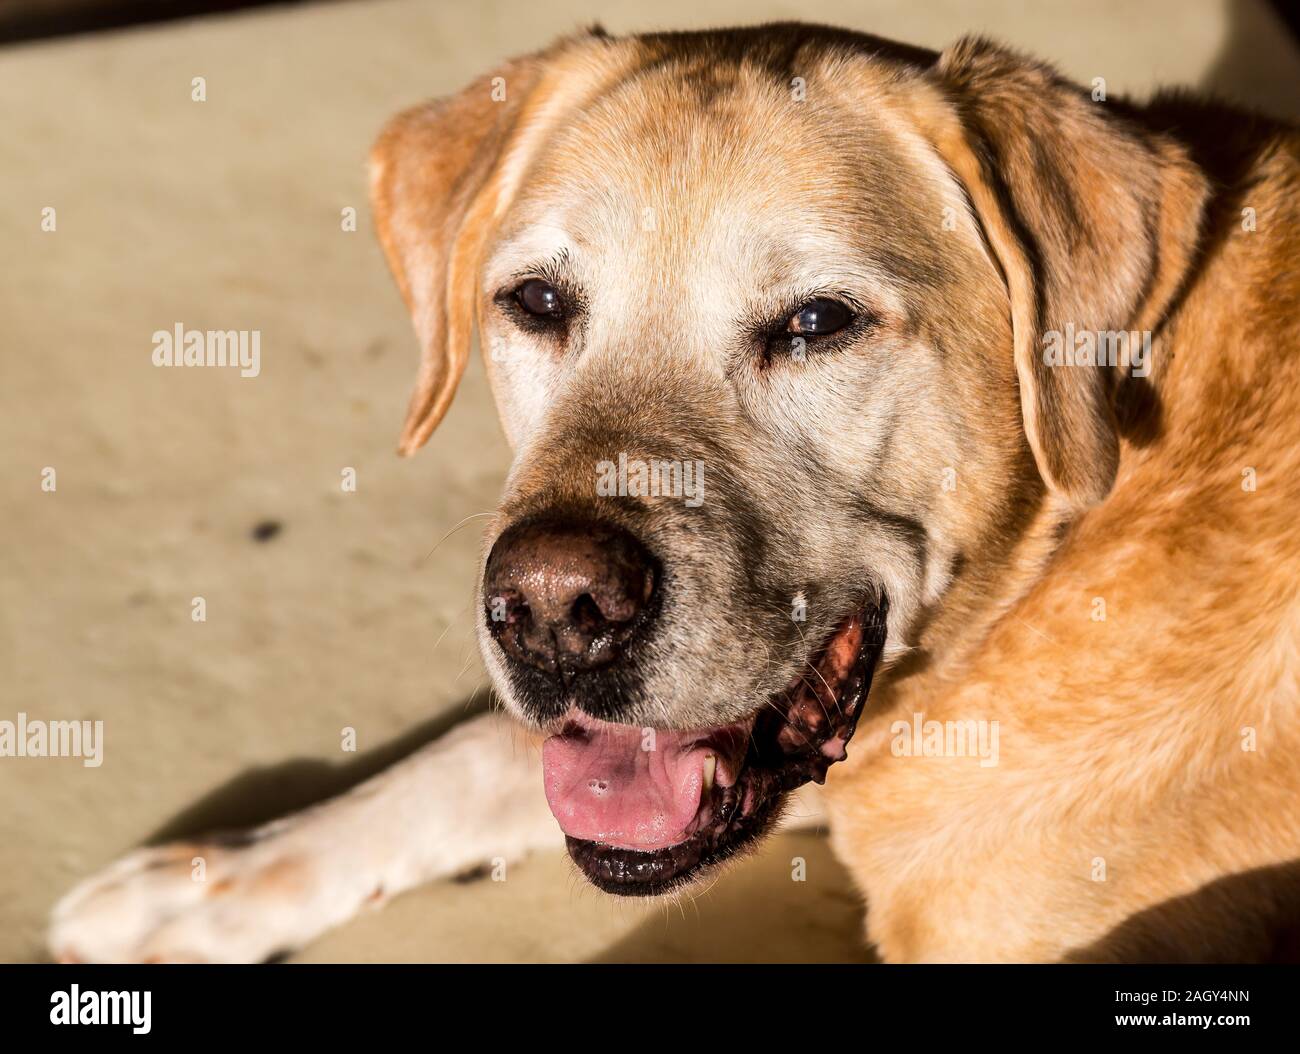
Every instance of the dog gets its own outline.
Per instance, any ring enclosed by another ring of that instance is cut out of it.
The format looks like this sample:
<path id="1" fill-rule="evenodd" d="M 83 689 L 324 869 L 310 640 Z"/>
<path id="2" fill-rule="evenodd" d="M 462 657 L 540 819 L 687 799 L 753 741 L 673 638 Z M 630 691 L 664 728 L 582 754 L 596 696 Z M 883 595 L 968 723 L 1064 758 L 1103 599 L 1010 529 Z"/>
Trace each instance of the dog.
<path id="1" fill-rule="evenodd" d="M 371 903 L 433 878 L 563 845 L 584 877 L 613 895 L 671 896 L 759 842 L 798 799 L 805 823 L 829 817 L 833 846 L 867 901 L 865 936 L 885 961 L 1243 960 L 1277 957 L 1297 925 L 1300 753 L 1300 358 L 1300 141 L 1294 129 L 1212 103 L 1166 94 L 1141 107 L 1093 96 L 1045 66 L 983 39 L 964 39 L 940 54 L 834 28 L 783 24 L 733 30 L 615 37 L 595 28 L 508 63 L 457 94 L 393 118 L 372 150 L 375 225 L 423 349 L 399 451 L 414 454 L 446 413 L 477 332 L 514 461 L 484 544 L 477 636 L 502 708 L 472 720 L 353 792 L 241 836 L 138 850 L 65 896 L 53 914 L 51 951 L 69 961 L 259 960 L 301 945 Z M 519 749 L 520 723 L 541 748 Z"/>

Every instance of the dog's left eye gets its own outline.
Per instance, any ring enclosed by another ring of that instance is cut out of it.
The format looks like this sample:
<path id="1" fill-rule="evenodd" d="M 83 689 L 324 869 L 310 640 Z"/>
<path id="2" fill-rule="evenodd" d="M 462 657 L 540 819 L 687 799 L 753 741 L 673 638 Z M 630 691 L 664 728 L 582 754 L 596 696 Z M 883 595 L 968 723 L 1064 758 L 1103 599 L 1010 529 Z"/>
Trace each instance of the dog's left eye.
<path id="1" fill-rule="evenodd" d="M 540 318 L 559 318 L 563 313 L 563 303 L 560 292 L 546 281 L 539 279 L 530 279 L 522 284 L 516 291 L 514 295 L 517 302 L 528 314 Z"/>
<path id="2" fill-rule="evenodd" d="M 802 336 L 823 336 L 837 332 L 845 327 L 853 319 L 852 311 L 845 305 L 838 301 L 819 297 L 806 303 L 787 321 L 786 332 Z"/>

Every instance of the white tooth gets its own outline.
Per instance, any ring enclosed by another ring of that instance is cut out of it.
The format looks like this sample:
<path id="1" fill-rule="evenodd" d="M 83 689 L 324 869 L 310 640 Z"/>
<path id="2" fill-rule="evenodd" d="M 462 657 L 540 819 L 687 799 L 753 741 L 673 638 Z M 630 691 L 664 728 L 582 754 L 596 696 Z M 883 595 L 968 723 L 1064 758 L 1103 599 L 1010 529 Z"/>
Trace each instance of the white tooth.
<path id="1" fill-rule="evenodd" d="M 713 755 L 709 755 L 704 759 L 703 768 L 703 793 L 707 794 L 712 790 L 714 783 L 717 757 Z"/>

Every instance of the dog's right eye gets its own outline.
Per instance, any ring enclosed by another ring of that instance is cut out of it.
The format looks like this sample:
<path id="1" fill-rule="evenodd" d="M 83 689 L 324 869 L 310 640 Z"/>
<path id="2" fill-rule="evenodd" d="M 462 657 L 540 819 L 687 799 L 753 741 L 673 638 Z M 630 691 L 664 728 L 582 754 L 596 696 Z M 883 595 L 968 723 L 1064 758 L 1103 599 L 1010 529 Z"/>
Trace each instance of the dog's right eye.
<path id="1" fill-rule="evenodd" d="M 514 299 L 521 308 L 530 315 L 540 318 L 560 319 L 564 314 L 564 306 L 560 292 L 552 285 L 542 279 L 528 279 L 514 292 Z"/>
<path id="2" fill-rule="evenodd" d="M 841 302 L 826 298 L 815 298 L 802 305 L 789 319 L 786 326 L 786 333 L 809 336 L 828 336 L 843 329 L 853 320 L 853 311 Z"/>

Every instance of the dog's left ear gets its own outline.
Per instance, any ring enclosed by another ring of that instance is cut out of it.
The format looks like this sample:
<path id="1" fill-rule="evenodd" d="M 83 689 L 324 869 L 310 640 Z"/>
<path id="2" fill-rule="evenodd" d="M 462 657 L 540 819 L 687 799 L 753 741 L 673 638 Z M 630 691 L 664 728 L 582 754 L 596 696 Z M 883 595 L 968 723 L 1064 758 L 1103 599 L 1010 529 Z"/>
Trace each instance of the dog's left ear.
<path id="1" fill-rule="evenodd" d="M 498 163 L 518 124 L 523 105 L 535 89 L 542 64 L 536 55 L 515 60 L 470 85 L 457 95 L 407 110 L 389 121 L 370 152 L 371 205 L 378 236 L 413 322 L 421 347 L 421 364 L 399 443 L 399 453 L 409 456 L 425 443 L 449 407 L 468 360 L 474 325 L 474 274 L 491 213 L 495 210 Z"/>
<path id="2" fill-rule="evenodd" d="M 1009 288 L 1015 356 L 1025 431 L 1040 472 L 1049 489 L 1079 508 L 1095 504 L 1108 494 L 1117 472 L 1119 445 L 1114 404 L 1121 366 L 1049 365 L 1043 360 L 1046 342 L 1068 334 L 1155 330 L 1194 260 L 1207 189 L 1205 178 L 1175 142 L 1150 132 L 1047 68 L 982 40 L 963 40 L 942 55 L 932 72 L 947 100 L 946 117 L 929 130 L 936 148 L 964 186 Z"/>
<path id="3" fill-rule="evenodd" d="M 378 235 L 421 343 L 421 366 L 399 442 L 399 452 L 409 456 L 425 443 L 449 407 L 468 360 L 475 322 L 478 270 L 483 248 L 537 147 L 567 109 L 576 105 L 607 68 L 590 53 L 609 50 L 600 28 L 563 39 L 541 52 L 513 59 L 469 85 L 458 94 L 407 110 L 389 121 L 370 152 L 371 204 Z"/>

